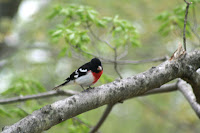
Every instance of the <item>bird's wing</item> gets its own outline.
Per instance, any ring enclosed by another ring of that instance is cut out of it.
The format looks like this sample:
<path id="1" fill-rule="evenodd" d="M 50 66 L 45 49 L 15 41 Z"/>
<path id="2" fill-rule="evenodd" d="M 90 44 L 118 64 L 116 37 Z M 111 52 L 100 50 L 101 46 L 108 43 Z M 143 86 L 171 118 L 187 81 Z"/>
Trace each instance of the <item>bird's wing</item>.
<path id="1" fill-rule="evenodd" d="M 87 73 L 90 69 L 89 65 L 90 67 L 89 63 L 87 63 L 83 65 L 73 72 L 66 80 L 69 81 L 76 79 L 87 74 Z"/>

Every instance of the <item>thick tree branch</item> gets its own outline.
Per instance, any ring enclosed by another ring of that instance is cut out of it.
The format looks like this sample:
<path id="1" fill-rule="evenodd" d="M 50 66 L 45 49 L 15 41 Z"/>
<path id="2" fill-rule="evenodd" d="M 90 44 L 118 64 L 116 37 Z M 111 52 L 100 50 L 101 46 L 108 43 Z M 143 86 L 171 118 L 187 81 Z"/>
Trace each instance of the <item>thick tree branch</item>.
<path id="1" fill-rule="evenodd" d="M 170 61 L 166 61 L 156 67 L 154 67 L 147 71 L 134 76 L 119 80 L 103 85 L 94 88 L 72 96 L 63 100 L 58 101 L 50 105 L 47 105 L 40 109 L 35 111 L 30 115 L 24 118 L 18 122 L 10 126 L 5 127 L 3 133 L 18 132 L 22 132 L 35 133 L 44 131 L 61 122 L 85 112 L 99 107 L 108 104 L 113 104 L 117 102 L 132 98 L 143 94 L 148 91 L 158 87 L 174 79 L 183 77 L 187 70 L 186 65 L 191 66 L 193 70 L 197 70 L 200 66 L 200 51 L 193 51 L 182 56 L 178 59 Z"/>
<path id="2" fill-rule="evenodd" d="M 64 95 L 71 96 L 76 94 L 79 93 L 71 90 L 63 91 L 65 90 L 58 90 L 56 91 L 50 91 L 34 95 L 30 95 L 24 96 L 16 97 L 5 99 L 0 99 L 0 104 L 8 104 L 16 102 L 24 101 L 34 99 L 45 98 L 53 96 Z"/>
<path id="3" fill-rule="evenodd" d="M 190 87 L 185 81 L 181 80 L 180 79 L 177 85 L 177 86 L 180 91 L 185 97 L 189 103 L 192 108 L 195 112 L 200 119 L 200 106 L 196 101 L 195 97 L 191 89 L 190 88 Z"/>
<path id="4" fill-rule="evenodd" d="M 192 66 L 188 66 L 187 69 L 188 69 L 185 74 L 186 75 L 184 79 L 189 83 L 190 83 L 191 87 L 192 85 L 193 92 L 196 98 L 196 100 L 200 105 L 200 75 L 194 70 L 191 69 L 193 68 L 189 68 Z"/>
<path id="5" fill-rule="evenodd" d="M 66 91 L 62 90 L 57 90 L 55 91 L 54 90 L 46 92 L 33 95 L 29 95 L 23 96 L 15 97 L 4 99 L 0 99 L 0 104 L 9 104 L 17 102 L 25 101 L 29 100 L 38 99 L 46 98 L 54 96 L 70 96 L 80 93 L 75 91 L 69 90 Z M 176 83 L 171 83 L 173 84 L 168 84 L 164 85 L 159 88 L 156 88 L 147 92 L 140 96 L 144 96 L 154 94 L 170 92 L 175 91 L 177 90 L 176 85 Z"/>

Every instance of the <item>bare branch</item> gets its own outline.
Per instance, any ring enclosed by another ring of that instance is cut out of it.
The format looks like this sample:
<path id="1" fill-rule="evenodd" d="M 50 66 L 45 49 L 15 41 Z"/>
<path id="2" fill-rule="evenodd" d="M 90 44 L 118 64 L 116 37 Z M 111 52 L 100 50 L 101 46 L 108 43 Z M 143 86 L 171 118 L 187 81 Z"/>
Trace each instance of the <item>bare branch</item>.
<path id="1" fill-rule="evenodd" d="M 159 88 L 151 89 L 153 90 L 148 91 L 143 95 L 142 96 L 153 94 L 164 93 L 174 91 L 178 90 L 177 89 L 177 83 L 173 83 L 171 84 L 167 84 L 163 85 Z"/>
<path id="2" fill-rule="evenodd" d="M 90 133 L 95 133 L 101 126 L 111 111 L 112 109 L 115 104 L 111 104 L 107 105 L 106 109 L 102 116 L 96 125 L 91 129 Z"/>
<path id="3" fill-rule="evenodd" d="M 187 5 L 186 8 L 185 15 L 184 24 L 183 35 L 183 39 L 184 49 L 186 52 L 186 38 L 185 34 L 186 30 L 187 19 L 188 11 L 190 4 L 192 4 L 192 2 L 188 2 L 185 0 L 184 0 Z"/>
<path id="4" fill-rule="evenodd" d="M 195 97 L 191 89 L 190 90 L 190 86 L 184 81 L 180 79 L 178 82 L 177 86 L 179 90 L 185 97 L 194 111 L 195 111 L 196 115 L 200 118 L 200 106 L 196 101 Z"/>
<path id="5" fill-rule="evenodd" d="M 86 123 L 77 117 L 73 117 L 72 120 L 75 120 L 89 128 L 92 128 L 92 126 Z"/>
<path id="6" fill-rule="evenodd" d="M 88 23 L 87 21 L 87 27 L 93 37 L 99 41 L 104 43 L 111 48 L 114 49 L 114 48 L 108 41 L 104 40 L 103 40 L 95 34 L 91 28 L 91 27 Z"/>
<path id="7" fill-rule="evenodd" d="M 198 33 L 197 32 L 193 27 L 189 26 L 192 32 L 196 37 L 198 39 L 199 43 L 198 45 L 200 45 L 200 37 Z"/>
<path id="8" fill-rule="evenodd" d="M 124 57 L 128 54 L 128 45 L 125 45 L 125 47 L 124 52 L 117 56 L 117 60 L 119 60 Z"/>
<path id="9" fill-rule="evenodd" d="M 63 90 L 58 90 L 56 91 L 50 91 L 42 93 L 37 94 L 35 95 L 31 95 L 16 97 L 13 98 L 3 99 L 0 100 L 0 104 L 9 104 L 11 103 L 24 101 L 34 99 L 46 98 L 48 97 L 61 95 L 70 96 L 77 94 L 79 92 L 77 92 L 70 90 L 65 91 Z"/>
<path id="10" fill-rule="evenodd" d="M 120 78 L 121 80 L 122 78 L 122 77 L 117 68 L 117 63 L 118 65 L 117 60 L 117 50 L 118 49 L 114 48 L 114 68 L 116 72 Z"/>
<path id="11" fill-rule="evenodd" d="M 161 57 L 149 59 L 141 60 L 137 61 L 133 60 L 119 60 L 116 62 L 120 65 L 129 64 L 140 64 L 145 63 L 156 62 L 165 61 L 170 58 L 167 56 L 163 56 L 165 57 Z M 112 62 L 114 62 L 113 60 Z"/>

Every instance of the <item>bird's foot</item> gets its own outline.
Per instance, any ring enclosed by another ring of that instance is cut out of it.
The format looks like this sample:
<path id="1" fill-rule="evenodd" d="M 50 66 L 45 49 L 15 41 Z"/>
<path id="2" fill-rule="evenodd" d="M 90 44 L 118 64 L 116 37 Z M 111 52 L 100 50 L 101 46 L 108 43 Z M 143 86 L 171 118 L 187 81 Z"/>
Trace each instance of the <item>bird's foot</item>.
<path id="1" fill-rule="evenodd" d="M 87 92 L 91 90 L 92 89 L 93 89 L 95 88 L 90 86 L 85 90 L 83 91 L 86 92 Z"/>
<path id="2" fill-rule="evenodd" d="M 90 85 L 87 89 L 87 90 L 94 89 L 96 87 L 91 87 Z"/>

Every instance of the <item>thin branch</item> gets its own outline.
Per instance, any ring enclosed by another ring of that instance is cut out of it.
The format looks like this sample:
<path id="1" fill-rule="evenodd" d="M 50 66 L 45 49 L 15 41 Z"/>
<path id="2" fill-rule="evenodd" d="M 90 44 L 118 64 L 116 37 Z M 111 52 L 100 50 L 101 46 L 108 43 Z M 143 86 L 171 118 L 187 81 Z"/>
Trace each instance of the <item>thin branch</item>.
<path id="1" fill-rule="evenodd" d="M 84 125 L 89 128 L 92 128 L 92 126 L 86 123 L 77 117 L 73 117 L 72 120 L 75 120 L 80 123 Z"/>
<path id="2" fill-rule="evenodd" d="M 128 45 L 126 45 L 125 48 L 124 52 L 122 53 L 118 56 L 117 55 L 117 60 L 118 60 L 124 57 L 128 54 Z"/>
<path id="3" fill-rule="evenodd" d="M 197 19 L 196 15 L 195 6 L 193 6 L 193 11 L 192 9 L 193 15 L 193 21 L 194 29 L 198 28 L 197 27 Z"/>
<path id="4" fill-rule="evenodd" d="M 193 127 L 192 127 L 184 122 L 182 121 L 177 120 L 179 119 L 174 118 L 174 116 L 169 113 L 171 112 L 166 112 L 168 111 L 162 109 L 158 107 L 153 103 L 150 101 L 149 100 L 140 98 L 141 99 L 136 99 L 137 101 L 138 102 L 144 105 L 145 108 L 147 108 L 148 112 L 152 111 L 150 112 L 154 113 L 155 117 L 159 117 L 162 120 L 171 124 L 175 127 L 180 130 L 180 129 L 185 131 L 188 132 L 186 131 L 191 131 Z"/>
<path id="5" fill-rule="evenodd" d="M 96 57 L 102 60 L 103 63 L 107 63 L 112 64 L 115 62 L 119 65 L 132 64 L 138 64 L 147 63 L 156 62 L 165 61 L 170 58 L 167 56 L 160 57 L 156 58 L 141 60 L 118 60 L 115 61 L 115 60 L 105 58 L 91 53 L 84 51 L 83 50 L 79 48 L 78 50 L 82 53 L 95 57 Z M 74 48 L 76 47 L 74 46 L 69 42 L 68 42 L 71 47 Z"/>
<path id="6" fill-rule="evenodd" d="M 116 62 L 120 65 L 129 64 L 140 64 L 145 63 L 156 62 L 165 61 L 170 58 L 168 56 L 164 56 L 164 57 L 153 58 L 151 59 L 137 60 L 139 61 L 135 60 L 119 60 Z"/>
<path id="7" fill-rule="evenodd" d="M 104 43 L 111 48 L 114 49 L 114 48 L 108 41 L 104 40 L 103 40 L 96 35 L 91 28 L 91 27 L 88 23 L 87 21 L 86 25 L 87 23 L 87 27 L 93 37 L 97 39 L 99 41 Z"/>
<path id="8" fill-rule="evenodd" d="M 184 96 L 187 100 L 192 108 L 195 112 L 198 117 L 200 118 L 200 106 L 196 101 L 195 97 L 191 89 L 190 88 L 190 87 L 185 81 L 181 80 L 180 79 L 177 85 L 177 86 L 179 90 Z"/>
<path id="9" fill-rule="evenodd" d="M 170 83 L 172 84 L 167 84 L 163 85 L 159 88 L 151 89 L 153 90 L 148 91 L 141 96 L 144 96 L 152 94 L 164 93 L 173 91 L 177 90 L 177 83 Z"/>
<path id="10" fill-rule="evenodd" d="M 117 68 L 117 63 L 118 65 L 117 60 L 117 50 L 118 49 L 114 48 L 114 68 L 116 72 L 120 78 L 121 80 L 122 78 L 122 77 Z"/>
<path id="11" fill-rule="evenodd" d="M 61 95 L 70 96 L 77 94 L 78 94 L 78 92 L 70 90 L 65 91 L 63 90 L 58 90 L 56 91 L 50 91 L 42 93 L 41 93 L 34 95 L 30 95 L 15 97 L 6 99 L 2 99 L 0 100 L 0 104 L 9 104 L 11 103 L 24 101 L 34 99 L 46 98 L 48 97 Z"/>
<path id="12" fill-rule="evenodd" d="M 107 107 L 102 116 L 96 125 L 91 129 L 90 133 L 95 133 L 97 130 L 98 132 L 98 130 L 106 119 L 109 114 L 110 113 L 112 109 L 115 104 L 111 104 L 107 105 Z"/>
<path id="13" fill-rule="evenodd" d="M 200 43 L 200 36 L 199 35 L 193 27 L 189 26 L 192 32 L 196 37 L 198 39 L 199 43 L 198 46 Z"/>
<path id="14" fill-rule="evenodd" d="M 185 34 L 186 30 L 187 19 L 188 11 L 190 4 L 192 4 L 192 2 L 188 2 L 185 0 L 184 0 L 187 5 L 186 8 L 184 21 L 184 25 L 183 34 L 183 39 L 184 49 L 186 52 L 186 38 Z"/>

